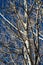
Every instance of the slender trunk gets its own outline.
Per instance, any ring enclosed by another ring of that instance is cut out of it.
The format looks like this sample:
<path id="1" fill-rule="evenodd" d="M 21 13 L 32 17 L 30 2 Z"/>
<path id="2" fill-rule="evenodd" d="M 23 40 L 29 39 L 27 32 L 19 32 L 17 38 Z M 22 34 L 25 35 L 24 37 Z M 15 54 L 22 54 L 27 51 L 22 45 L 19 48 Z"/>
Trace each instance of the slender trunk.
<path id="1" fill-rule="evenodd" d="M 26 14 L 27 10 L 27 2 L 28 1 L 24 0 L 25 11 L 26 11 L 24 15 L 26 19 L 26 25 L 27 23 L 27 12 Z M 25 59 L 27 59 L 27 64 L 28 65 L 28 64 L 31 65 L 30 59 L 28 54 L 25 52 L 24 55 Z M 27 47 L 28 53 L 29 51 L 29 44 L 28 40 L 25 41 Z M 24 46 L 24 51 L 26 51 L 25 47 Z M 26 30 L 26 32 L 27 32 L 27 31 Z M 26 34 L 27 36 L 27 33 Z"/>
<path id="2" fill-rule="evenodd" d="M 39 14 L 39 9 L 40 9 L 38 5 L 37 9 L 36 20 L 36 35 L 37 33 L 36 40 L 36 44 L 38 51 L 36 51 L 36 56 L 35 65 L 37 65 L 38 64 L 39 56 L 38 54 L 39 54 L 39 21 L 38 22 Z M 38 52 L 38 53 L 37 53 L 37 52 Z"/>

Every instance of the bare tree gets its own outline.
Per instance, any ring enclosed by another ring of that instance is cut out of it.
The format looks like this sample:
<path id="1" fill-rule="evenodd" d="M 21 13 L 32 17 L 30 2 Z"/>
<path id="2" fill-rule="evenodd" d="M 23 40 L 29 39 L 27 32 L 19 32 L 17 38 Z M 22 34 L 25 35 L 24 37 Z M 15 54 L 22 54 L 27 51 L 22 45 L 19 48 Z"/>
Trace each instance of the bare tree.
<path id="1" fill-rule="evenodd" d="M 39 44 L 41 38 L 42 41 L 43 39 L 43 38 L 38 37 L 43 34 L 40 33 L 41 26 L 40 28 L 40 22 L 42 22 L 42 16 L 43 14 L 42 14 L 41 16 L 40 11 L 43 13 L 42 11 L 42 7 L 41 9 L 42 5 L 42 2 L 39 0 L 33 0 L 35 1 L 30 0 L 30 4 L 27 0 L 23 0 L 23 3 L 22 0 L 19 0 L 22 2 L 17 3 L 17 1 L 15 0 L 14 1 L 10 0 L 10 4 L 9 8 L 6 8 L 5 11 L 6 10 L 5 14 L 4 12 L 0 13 L 0 16 L 3 18 L 0 18 L 1 23 L 2 22 L 0 31 L 0 35 L 2 35 L 0 41 L 0 45 L 2 45 L 2 47 L 0 49 L 0 54 L 4 55 L 1 57 L 5 57 L 6 59 L 6 54 L 8 54 L 10 59 L 10 62 L 8 59 L 6 62 L 2 59 L 4 58 L 0 58 L 0 62 L 2 62 L 1 65 L 3 62 L 3 65 L 7 64 L 8 65 L 20 65 L 20 63 L 23 65 L 39 65 L 39 63 L 41 59 L 41 57 L 39 51 L 40 50 L 39 46 L 40 42 Z M 2 32 L 2 27 L 4 30 L 4 27 L 6 31 L 4 32 Z M 2 6 L 1 10 L 5 10 L 4 9 L 4 7 Z M 36 29 L 36 34 L 34 31 L 35 27 Z M 20 12 L 23 11 L 22 13 Z M 7 17 L 8 16 L 10 17 Z"/>

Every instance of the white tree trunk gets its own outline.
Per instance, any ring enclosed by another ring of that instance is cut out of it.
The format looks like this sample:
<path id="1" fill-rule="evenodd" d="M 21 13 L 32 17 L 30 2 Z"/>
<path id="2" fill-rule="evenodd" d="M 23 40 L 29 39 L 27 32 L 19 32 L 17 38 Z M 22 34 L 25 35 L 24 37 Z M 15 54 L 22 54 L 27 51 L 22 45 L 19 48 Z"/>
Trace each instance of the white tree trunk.
<path id="1" fill-rule="evenodd" d="M 29 60 L 27 60 L 27 65 L 31 65 L 30 59 L 28 54 L 27 54 L 25 46 L 24 47 L 24 58 Z M 25 10 L 26 11 L 24 15 L 26 19 L 27 22 L 27 12 L 26 14 L 27 10 L 27 2 L 28 1 L 24 0 L 24 4 Z M 25 43 L 27 47 L 28 53 L 29 51 L 29 44 L 27 39 L 25 42 Z M 26 32 L 27 32 L 27 31 L 26 30 Z M 27 36 L 27 33 L 26 34 Z"/>

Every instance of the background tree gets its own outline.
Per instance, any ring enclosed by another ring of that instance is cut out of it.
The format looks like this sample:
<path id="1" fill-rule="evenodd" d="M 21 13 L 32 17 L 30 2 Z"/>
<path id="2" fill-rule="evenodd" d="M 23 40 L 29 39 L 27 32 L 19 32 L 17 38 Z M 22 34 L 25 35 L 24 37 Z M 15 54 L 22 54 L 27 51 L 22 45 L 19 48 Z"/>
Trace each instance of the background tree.
<path id="1" fill-rule="evenodd" d="M 41 47 L 41 42 L 43 41 L 39 42 L 41 41 L 39 40 L 43 40 L 43 35 L 42 36 L 43 30 L 42 31 L 43 18 L 43 14 L 42 9 L 43 11 L 42 7 L 43 7 L 42 1 L 38 0 L 32 0 L 34 1 L 30 0 L 29 1 L 27 0 L 8 0 L 10 1 L 6 0 L 7 1 L 3 3 L 3 0 L 2 1 L 2 6 L 0 8 L 0 23 L 1 21 L 0 26 L 0 65 L 2 64 L 3 65 L 39 65 L 39 62 L 43 63 L 43 61 L 41 62 L 42 57 L 43 55 L 43 51 L 42 53 L 43 47 L 42 49 L 43 45 Z M 40 37 L 41 35 L 42 37 Z"/>

